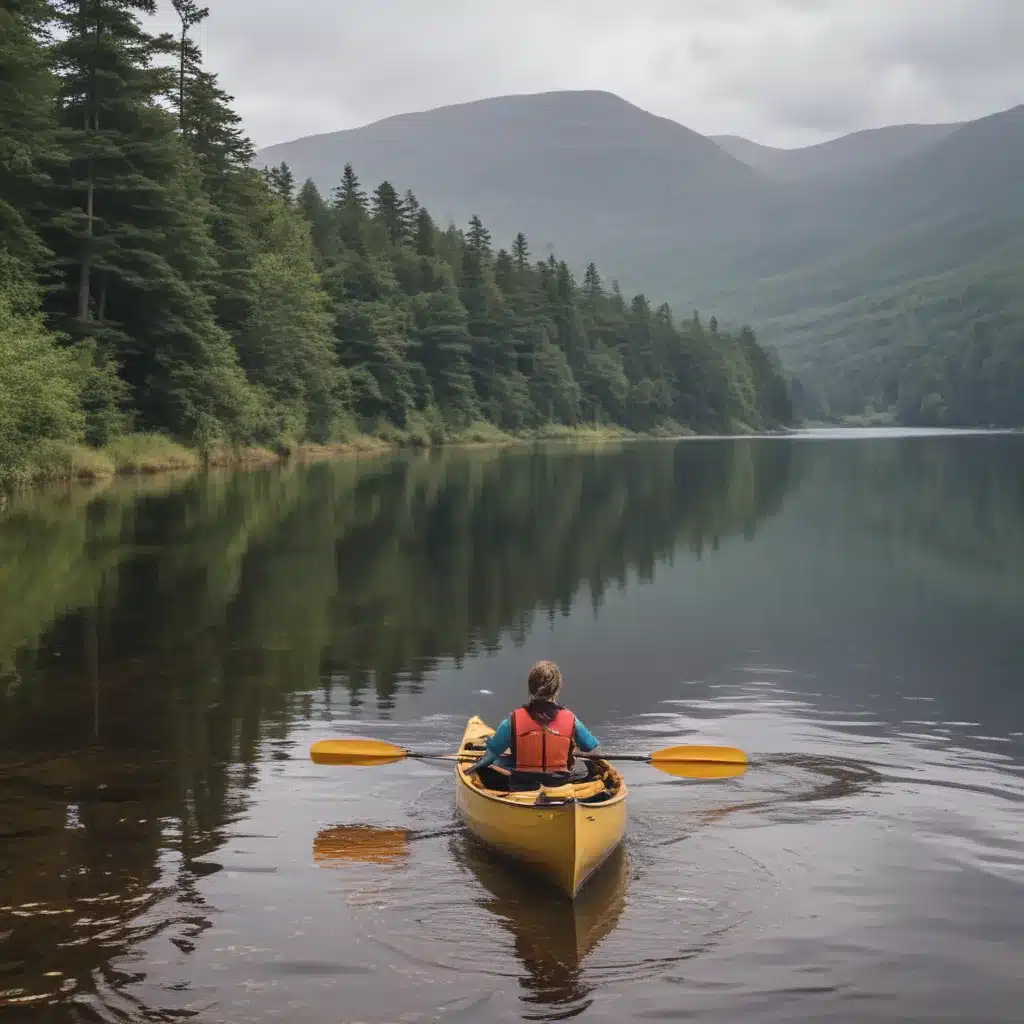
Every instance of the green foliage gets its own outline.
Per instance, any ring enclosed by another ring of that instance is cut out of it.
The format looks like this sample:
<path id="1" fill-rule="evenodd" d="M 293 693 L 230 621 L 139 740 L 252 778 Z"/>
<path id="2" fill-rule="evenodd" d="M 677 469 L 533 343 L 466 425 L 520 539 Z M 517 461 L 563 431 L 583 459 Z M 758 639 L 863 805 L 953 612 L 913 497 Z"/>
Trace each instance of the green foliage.
<path id="1" fill-rule="evenodd" d="M 332 439 L 335 422 L 344 409 L 347 380 L 334 355 L 331 313 L 315 267 L 309 227 L 291 214 L 282 203 L 276 203 L 262 235 L 263 244 L 249 266 L 254 296 L 253 306 L 247 323 L 235 341 L 247 377 L 262 389 L 261 414 L 264 423 L 253 433 L 262 441 L 326 441 Z"/>
<path id="2" fill-rule="evenodd" d="M 504 431 L 527 431 L 543 424 L 614 423 L 641 431 L 760 429 L 780 426 L 792 421 L 787 385 L 776 357 L 762 350 L 749 327 L 736 336 L 718 328 L 705 332 L 698 319 L 677 326 L 667 305 L 653 312 L 642 294 L 626 305 L 617 288 L 606 294 L 597 266 L 589 264 L 580 288 L 565 262 L 553 256 L 531 265 L 527 237 L 519 232 L 508 249 L 494 250 L 490 232 L 479 217 L 472 217 L 465 232 L 452 225 L 440 232 L 410 191 L 401 198 L 392 183 L 382 182 L 368 202 L 353 166 L 345 165 L 329 216 L 312 182 L 303 187 L 298 205 L 310 224 L 325 285 L 334 310 L 335 349 L 350 374 L 353 408 L 364 428 L 379 430 L 382 419 L 405 432 L 411 417 L 430 408 L 445 424 L 448 435 L 484 418 Z"/>
<path id="3" fill-rule="evenodd" d="M 0 254 L 0 480 L 21 475 L 41 443 L 49 441 L 74 442 L 81 440 L 84 430 L 84 417 L 80 402 L 81 372 L 74 354 L 60 346 L 57 339 L 46 330 L 29 286 L 14 279 L 11 273 L 4 274 L 3 258 Z"/>
<path id="4" fill-rule="evenodd" d="M 953 271 L 886 292 L 874 293 L 828 311 L 828 322 L 818 323 L 816 344 L 809 337 L 816 324 L 809 318 L 791 319 L 792 358 L 801 379 L 800 411 L 816 418 L 882 413 L 902 423 L 933 426 L 1017 426 L 1024 423 L 1024 297 L 1020 284 L 1024 271 L 1024 250 L 1017 246 L 1001 262 L 982 264 L 969 272 Z"/>
<path id="5" fill-rule="evenodd" d="M 200 462 L 197 454 L 166 437 L 158 434 L 137 433 L 122 436 L 110 442 L 103 451 L 119 473 L 139 474 L 196 468 Z"/>
<path id="6" fill-rule="evenodd" d="M 78 481 L 96 481 L 112 476 L 116 471 L 114 460 L 103 450 L 66 441 L 43 440 L 33 447 L 30 460 L 26 463 L 18 479 L 36 484 Z"/>
<path id="7" fill-rule="evenodd" d="M 56 83 L 50 71 L 43 40 L 49 9 L 44 0 L 20 0 L 0 5 L 0 130 L 0 250 L 26 263 L 38 262 L 46 253 L 37 232 L 35 209 L 47 180 L 44 164 L 58 156 L 55 137 L 56 122 L 53 98 Z"/>

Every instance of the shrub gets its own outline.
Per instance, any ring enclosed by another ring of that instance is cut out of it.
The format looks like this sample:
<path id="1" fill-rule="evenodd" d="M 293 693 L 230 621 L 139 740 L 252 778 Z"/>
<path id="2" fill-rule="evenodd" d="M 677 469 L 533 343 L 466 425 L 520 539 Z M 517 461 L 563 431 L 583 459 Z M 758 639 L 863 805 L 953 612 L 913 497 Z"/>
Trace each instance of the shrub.
<path id="1" fill-rule="evenodd" d="M 0 481 L 16 479 L 26 467 L 35 449 L 44 441 L 78 442 L 83 437 L 84 417 L 80 403 L 79 367 L 74 356 L 59 346 L 55 337 L 46 331 L 30 290 L 21 288 L 0 274 Z"/>
<path id="2" fill-rule="evenodd" d="M 152 473 L 170 470 L 196 469 L 200 464 L 200 457 L 196 452 L 183 446 L 164 436 L 157 434 L 135 433 L 115 439 L 106 445 L 104 451 L 112 460 L 118 473 Z"/>

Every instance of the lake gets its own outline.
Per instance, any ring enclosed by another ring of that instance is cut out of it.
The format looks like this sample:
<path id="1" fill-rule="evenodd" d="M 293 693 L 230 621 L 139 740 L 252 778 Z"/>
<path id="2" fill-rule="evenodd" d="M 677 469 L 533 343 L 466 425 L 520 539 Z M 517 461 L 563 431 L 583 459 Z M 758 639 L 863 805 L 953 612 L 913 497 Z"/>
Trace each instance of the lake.
<path id="1" fill-rule="evenodd" d="M 1024 976 L 1024 436 L 867 431 L 766 438 L 450 450 L 19 494 L 0 507 L 0 1002 L 12 1019 L 34 1021 L 361 1022 L 625 1020 L 726 1022 L 1020 1020 Z M 452 775 L 442 761 L 358 769 L 316 767 L 306 755 L 314 739 L 371 735 L 440 754 L 452 749 L 472 712 L 494 724 L 523 698 L 527 668 L 542 657 L 556 659 L 567 678 L 564 698 L 611 752 L 641 753 L 687 741 L 741 746 L 752 761 L 743 777 L 714 783 L 675 779 L 641 763 L 622 767 L 631 789 L 627 843 L 571 906 L 532 886 L 474 845 L 454 817 Z"/>

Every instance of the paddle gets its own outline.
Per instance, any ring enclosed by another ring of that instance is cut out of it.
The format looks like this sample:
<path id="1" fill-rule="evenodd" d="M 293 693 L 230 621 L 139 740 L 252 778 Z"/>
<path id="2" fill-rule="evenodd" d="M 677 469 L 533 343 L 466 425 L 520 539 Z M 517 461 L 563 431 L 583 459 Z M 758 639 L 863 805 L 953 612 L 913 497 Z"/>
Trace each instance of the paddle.
<path id="1" fill-rule="evenodd" d="M 746 770 L 747 758 L 743 751 L 733 747 L 682 745 L 661 749 L 649 755 L 576 755 L 585 760 L 624 761 L 648 763 L 662 771 L 678 777 L 701 778 L 730 778 L 741 774 Z M 397 745 L 374 739 L 341 739 L 318 741 L 310 748 L 310 759 L 319 764 L 358 766 L 374 766 L 392 763 L 404 759 L 476 761 L 477 757 L 454 754 L 438 755 L 412 751 Z"/>

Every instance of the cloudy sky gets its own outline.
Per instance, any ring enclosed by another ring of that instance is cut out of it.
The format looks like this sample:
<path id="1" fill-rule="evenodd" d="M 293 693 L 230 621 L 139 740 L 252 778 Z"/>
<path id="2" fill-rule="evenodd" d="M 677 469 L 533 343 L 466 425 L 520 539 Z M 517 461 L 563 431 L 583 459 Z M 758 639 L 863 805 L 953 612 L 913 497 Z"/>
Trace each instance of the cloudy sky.
<path id="1" fill-rule="evenodd" d="M 773 145 L 797 146 L 880 124 L 963 120 L 1024 102 L 1024 0 L 362 0 L 205 0 L 213 13 L 197 34 L 210 64 L 233 95 L 257 146 L 360 125 L 389 115 L 503 94 L 580 88 L 609 90 L 646 109 L 707 134 L 736 133 Z M 171 0 L 160 0 L 162 25 L 172 25 Z"/>

